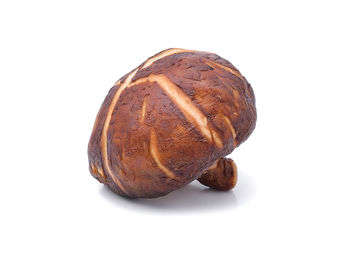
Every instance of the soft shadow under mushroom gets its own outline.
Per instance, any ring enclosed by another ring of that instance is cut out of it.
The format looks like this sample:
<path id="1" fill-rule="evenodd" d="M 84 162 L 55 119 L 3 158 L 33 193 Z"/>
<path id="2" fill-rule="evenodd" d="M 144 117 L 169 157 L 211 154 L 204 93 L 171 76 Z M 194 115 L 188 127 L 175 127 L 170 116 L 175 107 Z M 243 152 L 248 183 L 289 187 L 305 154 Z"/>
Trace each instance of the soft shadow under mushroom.
<path id="1" fill-rule="evenodd" d="M 110 202 L 119 207 L 134 209 L 141 212 L 150 211 L 166 213 L 191 212 L 201 212 L 227 210 L 233 210 L 243 203 L 247 202 L 255 194 L 255 189 L 247 174 L 239 172 L 242 179 L 239 179 L 239 183 L 237 187 L 230 191 L 217 191 L 206 187 L 195 181 L 181 189 L 175 191 L 163 197 L 152 199 L 131 199 L 122 197 L 117 195 L 103 185 L 100 192 L 101 196 Z"/>

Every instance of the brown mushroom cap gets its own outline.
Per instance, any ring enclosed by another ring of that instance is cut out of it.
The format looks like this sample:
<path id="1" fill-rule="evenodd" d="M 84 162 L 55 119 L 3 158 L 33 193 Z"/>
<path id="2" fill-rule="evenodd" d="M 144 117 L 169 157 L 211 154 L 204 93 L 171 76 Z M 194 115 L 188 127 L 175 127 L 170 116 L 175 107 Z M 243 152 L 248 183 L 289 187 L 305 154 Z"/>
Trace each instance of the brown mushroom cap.
<path id="1" fill-rule="evenodd" d="M 231 189 L 235 184 L 237 178 L 232 176 L 236 170 L 233 162 L 222 158 L 229 154 L 252 133 L 256 122 L 256 114 L 254 93 L 249 83 L 231 63 L 212 53 L 178 49 L 168 49 L 157 54 L 123 77 L 112 87 L 104 101 L 97 116 L 88 147 L 90 171 L 93 176 L 117 193 L 124 196 L 149 198 L 161 196 L 179 188 L 200 177 L 199 181 L 208 186 L 223 190 Z M 225 177 L 214 180 L 214 175 L 222 172 Z M 208 169 L 214 164 L 222 164 L 212 171 Z M 232 177 L 228 179 L 229 172 Z"/>

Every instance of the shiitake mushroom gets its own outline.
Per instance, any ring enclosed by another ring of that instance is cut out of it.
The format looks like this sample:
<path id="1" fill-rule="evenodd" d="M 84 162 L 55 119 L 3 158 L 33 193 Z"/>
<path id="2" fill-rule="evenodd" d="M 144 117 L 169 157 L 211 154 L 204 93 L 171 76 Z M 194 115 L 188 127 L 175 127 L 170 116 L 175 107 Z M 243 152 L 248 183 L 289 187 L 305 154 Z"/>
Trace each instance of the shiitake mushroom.
<path id="1" fill-rule="evenodd" d="M 116 82 L 107 95 L 97 115 L 88 147 L 89 166 L 91 174 L 98 180 L 120 195 L 129 197 L 150 198 L 162 196 L 182 187 L 196 179 L 205 185 L 218 190 L 230 190 L 235 186 L 237 179 L 237 170 L 234 161 L 225 157 L 246 140 L 255 128 L 256 120 L 255 98 L 251 85 L 231 63 L 213 53 L 172 48 L 165 50 L 153 56 Z"/>

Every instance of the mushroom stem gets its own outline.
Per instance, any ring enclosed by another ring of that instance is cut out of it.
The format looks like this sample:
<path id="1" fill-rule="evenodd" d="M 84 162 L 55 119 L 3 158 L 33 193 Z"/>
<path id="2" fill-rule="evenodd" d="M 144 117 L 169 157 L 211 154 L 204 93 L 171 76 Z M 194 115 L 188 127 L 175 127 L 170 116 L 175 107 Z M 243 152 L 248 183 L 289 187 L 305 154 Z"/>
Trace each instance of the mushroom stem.
<path id="1" fill-rule="evenodd" d="M 231 190 L 235 186 L 237 182 L 237 169 L 236 165 L 232 159 L 226 158 L 219 158 L 211 167 L 198 178 L 198 181 L 204 185 L 214 189 L 225 191 Z"/>

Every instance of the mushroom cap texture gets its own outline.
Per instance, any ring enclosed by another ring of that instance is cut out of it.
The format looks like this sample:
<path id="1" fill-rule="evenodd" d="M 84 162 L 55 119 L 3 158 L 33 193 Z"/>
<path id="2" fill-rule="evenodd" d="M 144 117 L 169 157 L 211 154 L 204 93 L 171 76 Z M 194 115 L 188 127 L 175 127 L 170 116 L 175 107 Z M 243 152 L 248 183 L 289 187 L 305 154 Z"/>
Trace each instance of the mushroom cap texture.
<path id="1" fill-rule="evenodd" d="M 97 115 L 88 147 L 89 166 L 91 174 L 98 180 L 115 192 L 123 196 L 150 198 L 162 196 L 183 186 L 198 178 L 220 158 L 229 154 L 249 136 L 255 128 L 256 120 L 255 98 L 251 85 L 231 63 L 213 53 L 179 49 L 167 49 L 153 56 L 115 83 L 108 93 Z"/>

